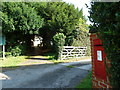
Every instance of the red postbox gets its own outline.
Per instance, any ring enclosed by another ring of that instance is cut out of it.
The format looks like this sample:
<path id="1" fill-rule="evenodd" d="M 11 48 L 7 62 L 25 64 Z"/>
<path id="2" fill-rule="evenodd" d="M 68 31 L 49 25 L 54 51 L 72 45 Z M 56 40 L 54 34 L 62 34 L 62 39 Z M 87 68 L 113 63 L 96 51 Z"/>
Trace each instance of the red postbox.
<path id="1" fill-rule="evenodd" d="M 94 67 L 94 73 L 96 77 L 104 80 L 105 82 L 106 80 L 106 70 L 104 61 L 105 61 L 106 56 L 104 52 L 104 49 L 102 45 L 102 41 L 98 38 L 96 34 L 92 34 L 90 35 L 91 39 L 89 40 L 91 40 L 92 54 L 93 63 Z"/>
<path id="2" fill-rule="evenodd" d="M 106 81 L 106 74 L 105 63 L 104 63 L 106 56 L 104 52 L 104 49 L 102 45 L 102 41 L 99 39 L 94 39 L 93 42 L 93 48 L 94 54 L 93 59 L 94 57 L 94 63 L 93 61 L 94 65 L 95 68 L 94 69 L 95 76 L 98 78 L 102 79 Z"/>

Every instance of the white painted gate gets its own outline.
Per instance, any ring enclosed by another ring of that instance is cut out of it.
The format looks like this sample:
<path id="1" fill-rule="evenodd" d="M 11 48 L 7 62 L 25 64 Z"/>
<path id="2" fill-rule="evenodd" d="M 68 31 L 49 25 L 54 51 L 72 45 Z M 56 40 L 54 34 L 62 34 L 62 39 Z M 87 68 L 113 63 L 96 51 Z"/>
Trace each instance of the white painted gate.
<path id="1" fill-rule="evenodd" d="M 61 53 L 61 60 L 65 59 L 74 58 L 79 58 L 86 55 L 86 51 L 87 47 L 80 47 L 68 46 L 64 46 Z"/>

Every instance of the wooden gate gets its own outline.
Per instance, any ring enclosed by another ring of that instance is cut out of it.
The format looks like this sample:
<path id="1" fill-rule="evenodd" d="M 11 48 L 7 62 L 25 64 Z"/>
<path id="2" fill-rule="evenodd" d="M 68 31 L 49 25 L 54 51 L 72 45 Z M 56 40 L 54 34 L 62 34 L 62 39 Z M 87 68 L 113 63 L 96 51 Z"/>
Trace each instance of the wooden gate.
<path id="1" fill-rule="evenodd" d="M 79 58 L 86 55 L 86 51 L 87 47 L 80 47 L 68 46 L 64 46 L 61 53 L 61 60 L 65 59 L 74 58 Z"/>

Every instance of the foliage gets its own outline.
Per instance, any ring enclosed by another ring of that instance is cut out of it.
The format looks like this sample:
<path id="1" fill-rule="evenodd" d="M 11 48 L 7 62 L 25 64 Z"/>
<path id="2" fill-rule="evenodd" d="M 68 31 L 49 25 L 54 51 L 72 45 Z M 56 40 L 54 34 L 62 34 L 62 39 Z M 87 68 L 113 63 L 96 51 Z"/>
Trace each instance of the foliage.
<path id="1" fill-rule="evenodd" d="M 65 45 L 67 46 L 71 46 L 74 41 L 74 36 L 70 36 L 66 37 L 66 38 L 65 42 L 66 40 Z"/>
<path id="2" fill-rule="evenodd" d="M 87 50 L 86 53 L 87 51 L 86 55 L 89 56 L 91 54 L 90 49 L 90 45 L 89 32 L 88 34 L 89 29 L 87 23 L 86 25 L 86 20 L 84 17 L 82 19 L 81 17 L 75 27 L 77 28 L 71 32 L 73 33 L 71 34 L 68 36 L 67 36 L 66 40 L 66 44 L 64 45 L 71 46 L 83 46 L 87 47 Z"/>
<path id="3" fill-rule="evenodd" d="M 54 45 L 56 54 L 56 59 L 61 59 L 61 55 L 60 57 L 61 54 L 61 51 L 65 43 L 65 40 L 66 36 L 62 33 L 58 33 L 53 37 L 54 41 Z"/>
<path id="4" fill-rule="evenodd" d="M 65 41 L 65 45 L 73 45 L 73 42 L 75 45 L 75 41 L 77 41 L 81 40 L 81 39 L 77 39 L 78 38 L 83 36 L 85 36 L 80 33 L 82 31 L 87 32 L 88 30 L 88 25 L 86 24 L 86 20 L 84 16 L 83 17 L 83 13 L 82 8 L 80 11 L 77 7 L 76 9 L 73 4 L 69 4 L 64 2 L 40 2 L 42 3 L 34 2 L 3 2 L 2 4 L 1 2 L 2 9 L 0 12 L 0 13 L 2 17 L 0 17 L 2 21 L 2 28 L 7 40 L 6 45 L 7 48 L 12 47 L 12 48 L 18 45 L 24 45 L 24 47 L 28 47 L 29 48 L 31 44 L 31 40 L 34 39 L 34 35 L 40 35 L 43 39 L 43 46 L 47 48 L 51 48 L 52 44 L 54 39 L 52 38 L 58 33 L 63 33 L 66 37 Z M 87 37 L 83 38 L 82 41 L 86 40 Z"/>
<path id="5" fill-rule="evenodd" d="M 77 25 L 76 25 L 76 29 L 83 31 L 83 32 L 88 32 L 89 29 L 89 25 L 88 24 L 86 24 L 86 19 L 84 17 L 79 19 L 79 22 L 77 23 Z M 82 15 L 83 16 L 83 15 Z"/>
<path id="6" fill-rule="evenodd" d="M 1 11 L 2 16 L 3 24 L 2 22 L 3 26 L 3 33 L 16 31 L 20 31 L 25 34 L 27 34 L 31 32 L 33 32 L 37 30 L 42 27 L 43 21 L 43 20 L 39 15 L 38 17 L 36 10 L 35 12 L 34 8 L 30 7 L 24 3 L 18 2 L 3 2 L 2 5 L 2 13 Z"/>
<path id="7" fill-rule="evenodd" d="M 80 20 L 78 19 L 83 17 L 81 13 L 82 13 L 82 10 L 75 9 L 74 5 L 70 4 L 70 5 L 64 2 L 48 2 L 46 3 L 41 3 L 36 6 L 37 7 L 36 9 L 38 13 L 39 11 L 39 15 L 41 15 L 45 22 L 44 26 L 40 29 L 40 34 L 43 38 L 43 45 L 47 47 L 51 46 L 50 45 L 50 41 L 52 41 L 53 37 L 56 33 L 65 33 L 63 34 L 67 37 L 71 35 L 69 34 L 72 34 L 73 30 L 75 30 L 75 27 L 76 23 Z"/>
<path id="8" fill-rule="evenodd" d="M 81 46 L 83 47 L 83 46 L 86 47 L 87 47 L 86 54 L 88 56 L 92 55 L 91 54 L 90 43 L 89 33 L 85 31 L 81 31 L 83 30 L 79 31 L 79 33 L 77 37 L 75 38 L 74 39 L 71 45 L 74 46 L 78 46 L 76 47 Z"/>
<path id="9" fill-rule="evenodd" d="M 77 34 L 76 32 L 74 36 L 77 35 L 74 39 L 72 45 L 73 46 L 83 46 L 87 47 L 86 54 L 88 56 L 92 55 L 91 54 L 90 43 L 89 32 L 88 34 L 89 29 L 89 25 L 87 23 L 86 25 L 86 20 L 83 16 L 83 18 L 80 18 L 79 21 L 76 26 L 77 32 Z"/>
<path id="10" fill-rule="evenodd" d="M 6 39 L 7 46 L 14 46 L 18 45 L 22 43 L 23 44 L 27 44 L 26 46 L 30 45 L 31 40 L 33 36 L 31 35 L 37 34 L 39 30 L 42 26 L 44 22 L 40 15 L 39 16 L 37 11 L 36 13 L 36 10 L 32 7 L 30 7 L 26 4 L 22 2 L 2 2 L 2 11 L 0 11 L 2 23 L 2 26 L 3 34 L 5 34 L 7 41 Z"/>
<path id="11" fill-rule="evenodd" d="M 14 56 L 17 56 L 24 55 L 26 50 L 26 47 L 23 45 L 15 45 L 17 46 L 7 48 L 8 53 L 7 51 L 6 56 L 12 56 L 10 55 Z"/>
<path id="12" fill-rule="evenodd" d="M 103 2 L 99 3 L 97 2 L 93 2 L 91 3 L 90 14 L 90 21 L 94 24 L 89 28 L 92 30 L 96 30 L 98 32 L 98 36 L 103 40 L 103 45 L 105 49 L 106 55 L 107 53 L 107 58 L 110 60 L 111 64 L 111 65 L 109 68 L 106 64 L 107 70 L 107 71 L 112 87 L 119 88 L 120 86 L 120 41 L 119 43 L 120 39 L 120 29 L 119 31 L 120 27 L 120 2 L 111 2 L 107 3 Z M 104 10 L 103 8 L 104 6 Z"/>
<path id="13" fill-rule="evenodd" d="M 17 57 L 15 56 L 20 56 L 21 54 L 21 49 L 17 46 L 16 46 L 10 50 L 13 57 L 14 56 Z"/>

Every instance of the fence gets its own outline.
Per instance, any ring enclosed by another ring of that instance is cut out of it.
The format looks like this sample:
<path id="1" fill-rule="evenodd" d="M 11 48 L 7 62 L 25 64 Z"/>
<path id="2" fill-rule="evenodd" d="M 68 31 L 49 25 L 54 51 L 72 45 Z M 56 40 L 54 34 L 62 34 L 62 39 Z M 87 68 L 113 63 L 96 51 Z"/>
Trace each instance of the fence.
<path id="1" fill-rule="evenodd" d="M 68 46 L 64 46 L 61 53 L 61 60 L 65 59 L 74 58 L 78 58 L 82 56 L 85 56 L 86 55 L 86 51 L 87 47 L 80 47 Z"/>

